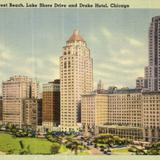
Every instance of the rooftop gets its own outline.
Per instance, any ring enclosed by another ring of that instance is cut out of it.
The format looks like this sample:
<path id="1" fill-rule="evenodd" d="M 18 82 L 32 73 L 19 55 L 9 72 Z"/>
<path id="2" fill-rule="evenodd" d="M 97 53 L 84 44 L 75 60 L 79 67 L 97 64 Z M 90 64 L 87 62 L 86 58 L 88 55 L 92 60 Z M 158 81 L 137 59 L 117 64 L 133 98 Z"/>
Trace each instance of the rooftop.
<path id="1" fill-rule="evenodd" d="M 79 30 L 74 30 L 74 31 L 71 36 L 67 41 L 68 42 L 81 41 L 86 42 L 84 40 L 79 33 Z"/>

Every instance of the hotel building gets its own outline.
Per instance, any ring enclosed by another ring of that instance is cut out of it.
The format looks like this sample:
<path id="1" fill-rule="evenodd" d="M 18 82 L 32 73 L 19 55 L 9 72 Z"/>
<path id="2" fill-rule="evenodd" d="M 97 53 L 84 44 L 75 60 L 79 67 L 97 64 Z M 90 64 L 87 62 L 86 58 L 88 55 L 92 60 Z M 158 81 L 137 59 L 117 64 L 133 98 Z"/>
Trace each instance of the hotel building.
<path id="1" fill-rule="evenodd" d="M 142 118 L 143 116 L 142 121 L 144 130 L 143 131 L 143 136 L 145 141 L 155 141 L 160 140 L 160 92 L 146 92 L 142 93 Z"/>
<path id="2" fill-rule="evenodd" d="M 87 46 L 87 44 L 84 39 L 80 36 L 79 31 L 75 30 L 69 39 L 67 40 L 66 44 L 67 45 L 63 47 L 63 54 L 60 58 L 60 78 L 61 80 L 60 85 L 61 105 L 60 103 L 61 109 L 61 113 L 60 126 L 62 131 L 79 131 L 78 121 L 79 122 L 81 121 L 80 117 L 81 103 L 81 95 L 83 94 L 90 93 L 93 89 L 93 64 L 92 59 L 90 56 L 90 51 Z"/>
<path id="3" fill-rule="evenodd" d="M 108 101 L 108 96 L 106 94 L 96 93 L 92 92 L 94 93 L 82 95 L 82 99 L 81 116 L 81 122 L 83 126 L 83 129 L 85 129 L 87 125 L 88 132 L 89 131 L 94 132 L 95 126 L 100 125 L 107 123 L 108 115 L 108 107 L 107 109 Z"/>
<path id="4" fill-rule="evenodd" d="M 38 84 L 37 82 L 32 80 L 32 79 L 25 76 L 12 76 L 14 77 L 10 77 L 10 79 L 6 81 L 2 82 L 2 86 L 3 104 L 3 123 L 12 123 L 17 125 L 20 127 L 24 124 L 24 120 L 23 118 L 25 115 L 23 114 L 29 114 L 25 112 L 24 111 L 24 100 L 26 99 L 30 99 L 34 98 L 37 99 L 39 90 Z"/>
<path id="5" fill-rule="evenodd" d="M 142 118 L 142 97 L 141 90 L 139 89 L 124 89 L 118 90 L 117 88 L 113 88 L 113 90 L 109 90 L 104 92 L 104 90 L 102 90 L 103 94 L 99 92 L 93 94 L 83 95 L 82 98 L 82 122 L 83 126 L 86 123 L 89 127 L 89 131 L 95 132 L 95 134 L 102 133 L 111 133 L 111 134 L 132 139 L 143 139 Z"/>
<path id="6" fill-rule="evenodd" d="M 108 133 L 119 136 L 135 140 L 142 140 L 150 142 L 160 140 L 160 92 L 147 92 L 140 89 L 123 89 L 119 90 L 115 89 L 114 91 L 105 91 L 108 93 L 102 94 L 90 94 L 82 96 L 82 107 L 83 111 L 85 111 L 82 115 L 82 124 L 86 124 L 92 128 L 94 127 L 95 134 L 104 133 Z M 105 116 L 101 115 L 101 118 L 106 117 L 98 124 L 99 120 L 95 118 L 96 113 L 94 108 L 99 108 L 98 113 L 99 113 L 101 108 L 105 112 Z M 100 102 L 96 104 L 94 97 L 99 96 Z M 104 96 L 106 100 L 104 104 L 104 99 Z"/>
<path id="7" fill-rule="evenodd" d="M 107 95 L 108 97 L 108 102 L 107 106 L 108 110 L 107 123 L 102 125 L 97 126 L 96 131 L 95 129 L 96 134 L 99 133 L 108 133 L 122 137 L 123 137 L 136 140 L 143 140 L 143 135 L 142 112 L 142 96 L 141 89 L 116 89 L 112 91 L 108 91 Z"/>
<path id="8" fill-rule="evenodd" d="M 103 88 L 103 84 L 100 79 L 100 81 L 97 85 L 97 90 L 94 91 L 90 93 L 82 95 L 81 106 L 81 121 L 83 129 L 85 132 L 89 131 L 93 133 L 97 125 L 101 125 L 107 123 L 108 115 L 108 107 L 107 109 L 108 103 L 108 97 L 105 92 L 106 92 Z"/>
<path id="9" fill-rule="evenodd" d="M 47 84 L 43 84 L 43 90 L 42 107 L 42 125 L 46 128 L 50 130 L 52 130 L 53 127 L 57 127 L 60 123 L 60 80 L 58 79 L 48 83 Z"/>
<path id="10" fill-rule="evenodd" d="M 124 89 L 119 90 L 116 90 L 112 93 L 108 93 L 108 107 L 107 105 L 108 111 L 108 124 L 120 125 L 137 127 L 141 127 L 142 125 L 142 111 L 141 107 L 142 105 L 142 101 L 141 90 L 139 89 Z"/>

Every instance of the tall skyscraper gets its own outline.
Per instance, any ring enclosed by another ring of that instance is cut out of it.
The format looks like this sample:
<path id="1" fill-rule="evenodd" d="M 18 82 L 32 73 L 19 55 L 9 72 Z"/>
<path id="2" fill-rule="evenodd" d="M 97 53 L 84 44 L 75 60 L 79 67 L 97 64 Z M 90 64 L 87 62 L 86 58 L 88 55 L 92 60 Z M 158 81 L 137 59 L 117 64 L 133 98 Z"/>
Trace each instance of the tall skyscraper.
<path id="1" fill-rule="evenodd" d="M 24 123 L 26 126 L 26 122 L 25 124 L 24 121 L 23 117 L 26 116 L 23 114 L 30 114 L 26 112 L 23 111 L 25 110 L 27 111 L 30 107 L 27 110 L 27 105 L 24 105 L 24 100 L 27 99 L 37 99 L 38 97 L 39 90 L 39 86 L 37 82 L 25 76 L 12 76 L 14 77 L 10 77 L 10 79 L 4 82 L 2 82 L 2 86 L 3 104 L 3 123 L 12 123 L 17 125 L 21 127 Z"/>
<path id="2" fill-rule="evenodd" d="M 60 123 L 62 132 L 63 131 L 78 131 L 79 129 L 78 125 L 76 124 L 80 121 L 81 99 L 81 95 L 86 93 L 90 93 L 93 89 L 93 61 L 91 57 L 90 56 L 90 50 L 89 50 L 85 41 L 80 35 L 78 30 L 75 30 L 71 36 L 67 41 L 65 46 L 63 48 L 63 54 L 60 58 L 60 85 L 61 105 L 61 116 Z"/>
<path id="3" fill-rule="evenodd" d="M 145 78 L 147 82 L 147 84 L 146 88 L 147 88 L 151 91 L 160 91 L 160 16 L 157 16 L 152 18 L 152 21 L 150 25 L 149 32 L 149 64 L 146 68 L 145 66 Z"/>
<path id="4" fill-rule="evenodd" d="M 50 130 L 52 130 L 52 129 L 60 124 L 60 81 L 61 80 L 57 79 L 52 82 L 46 83 L 48 84 L 43 84 L 43 90 L 42 107 L 42 123 L 44 127 Z"/>

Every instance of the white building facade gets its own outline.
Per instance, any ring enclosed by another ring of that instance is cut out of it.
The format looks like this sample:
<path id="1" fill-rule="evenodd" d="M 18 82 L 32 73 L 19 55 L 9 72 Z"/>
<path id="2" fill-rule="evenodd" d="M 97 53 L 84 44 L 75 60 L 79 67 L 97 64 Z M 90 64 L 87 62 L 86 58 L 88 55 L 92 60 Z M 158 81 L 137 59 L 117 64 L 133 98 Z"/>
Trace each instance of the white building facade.
<path id="1" fill-rule="evenodd" d="M 66 46 L 63 47 L 63 54 L 60 58 L 60 85 L 61 113 L 60 124 L 62 132 L 63 131 L 79 131 L 78 121 L 79 122 L 81 121 L 80 116 L 81 118 L 81 95 L 83 94 L 90 93 L 93 89 L 93 61 L 91 57 L 90 56 L 90 51 L 88 48 L 86 43 L 82 37 L 80 36 L 79 31 L 75 30 L 69 39 L 66 43 Z"/>

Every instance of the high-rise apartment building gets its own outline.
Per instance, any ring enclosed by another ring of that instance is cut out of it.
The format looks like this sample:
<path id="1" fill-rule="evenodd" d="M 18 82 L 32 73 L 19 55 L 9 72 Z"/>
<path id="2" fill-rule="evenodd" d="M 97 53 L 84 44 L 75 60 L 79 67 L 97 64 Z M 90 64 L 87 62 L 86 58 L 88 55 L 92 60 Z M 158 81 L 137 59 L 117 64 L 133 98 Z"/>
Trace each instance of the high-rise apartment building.
<path id="1" fill-rule="evenodd" d="M 38 118 L 37 113 L 38 115 L 37 99 L 31 98 L 27 98 L 29 99 L 24 99 L 23 102 L 23 125 L 32 126 L 33 128 L 37 128 L 36 127 L 38 123 Z"/>
<path id="2" fill-rule="evenodd" d="M 52 128 L 58 126 L 60 123 L 60 80 L 58 79 L 48 83 L 47 84 L 43 84 L 43 90 L 42 107 L 42 125 L 46 128 L 50 130 L 52 130 Z"/>
<path id="3" fill-rule="evenodd" d="M 80 121 L 81 99 L 81 95 L 86 93 L 90 93 L 93 89 L 93 64 L 92 59 L 90 56 L 90 51 L 87 46 L 87 44 L 84 39 L 80 36 L 79 31 L 75 30 L 71 36 L 67 41 L 65 46 L 63 48 L 63 54 L 60 58 L 60 77 L 61 81 L 60 84 L 61 106 L 61 118 L 60 122 L 61 130 L 64 131 L 77 131 L 79 130 L 78 123 L 76 123 Z"/>
<path id="4" fill-rule="evenodd" d="M 155 16 L 157 17 L 153 17 L 152 20 L 151 25 L 150 23 L 149 33 L 148 38 L 149 36 L 149 64 L 146 68 L 145 66 L 145 78 L 147 82 L 147 86 L 148 90 L 153 91 L 160 91 L 160 16 Z"/>
<path id="5" fill-rule="evenodd" d="M 10 79 L 6 81 L 2 82 L 2 86 L 3 104 L 3 123 L 12 123 L 17 125 L 21 127 L 24 123 L 23 117 L 26 112 L 24 112 L 24 100 L 26 99 L 30 99 L 34 98 L 37 99 L 38 97 L 39 90 L 39 86 L 37 82 L 25 76 L 12 76 L 14 77 L 10 77 Z"/>
<path id="6" fill-rule="evenodd" d="M 145 87 L 145 79 L 142 77 L 138 77 L 136 80 L 136 89 L 141 89 Z"/>

